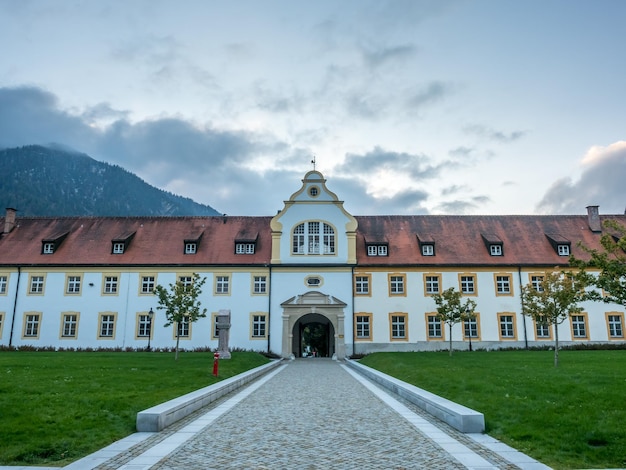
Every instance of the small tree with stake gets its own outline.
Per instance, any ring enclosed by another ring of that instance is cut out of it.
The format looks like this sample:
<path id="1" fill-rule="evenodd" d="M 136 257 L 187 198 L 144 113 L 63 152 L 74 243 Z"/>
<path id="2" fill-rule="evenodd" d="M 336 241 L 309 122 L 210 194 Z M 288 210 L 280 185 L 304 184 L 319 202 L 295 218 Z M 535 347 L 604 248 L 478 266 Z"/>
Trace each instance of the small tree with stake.
<path id="1" fill-rule="evenodd" d="M 177 329 L 176 338 L 176 345 L 175 360 L 178 360 L 179 344 L 179 325 L 185 321 L 192 323 L 206 316 L 207 309 L 200 309 L 201 304 L 198 298 L 202 291 L 201 288 L 206 281 L 206 278 L 201 278 L 197 273 L 193 273 L 190 283 L 178 281 L 174 284 L 169 284 L 169 290 L 160 285 L 155 286 L 155 294 L 159 297 L 157 309 L 165 311 L 166 317 L 166 322 L 165 327 L 175 324 Z"/>
<path id="2" fill-rule="evenodd" d="M 578 305 L 582 301 L 592 298 L 592 294 L 585 292 L 585 287 L 589 284 L 588 276 L 582 272 L 575 274 L 568 271 L 559 271 L 546 274 L 540 284 L 536 286 L 530 283 L 522 287 L 523 314 L 533 318 L 537 323 L 547 325 L 552 328 L 554 325 L 555 343 L 554 366 L 558 367 L 558 357 L 559 345 L 558 326 L 571 316 L 582 312 L 583 308 Z"/>
<path id="3" fill-rule="evenodd" d="M 474 317 L 474 311 L 476 307 L 476 303 L 472 300 L 467 298 L 465 302 L 461 301 L 462 296 L 461 292 L 456 291 L 453 286 L 439 294 L 432 295 L 437 307 L 437 317 L 449 326 L 449 353 L 452 357 L 452 327 L 456 324 L 463 321 L 468 320 Z"/>

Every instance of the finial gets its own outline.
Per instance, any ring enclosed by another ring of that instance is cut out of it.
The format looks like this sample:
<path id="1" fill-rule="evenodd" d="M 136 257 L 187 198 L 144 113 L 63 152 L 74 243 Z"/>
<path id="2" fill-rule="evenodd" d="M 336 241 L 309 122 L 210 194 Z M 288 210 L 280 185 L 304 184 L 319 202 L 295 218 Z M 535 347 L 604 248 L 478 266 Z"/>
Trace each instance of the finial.
<path id="1" fill-rule="evenodd" d="M 311 161 L 311 162 L 313 165 L 313 171 L 315 171 L 316 167 L 316 158 L 314 155 L 313 158 Z"/>

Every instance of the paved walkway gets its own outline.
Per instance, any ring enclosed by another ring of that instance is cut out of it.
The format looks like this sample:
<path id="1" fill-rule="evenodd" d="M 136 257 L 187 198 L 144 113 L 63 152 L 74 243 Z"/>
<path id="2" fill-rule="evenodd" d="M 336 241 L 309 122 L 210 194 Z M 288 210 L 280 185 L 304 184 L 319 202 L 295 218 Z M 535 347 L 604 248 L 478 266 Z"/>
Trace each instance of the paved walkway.
<path id="1" fill-rule="evenodd" d="M 160 433 L 137 433 L 122 441 L 66 467 L 67 470 L 136 470 L 277 469 L 443 469 L 546 469 L 549 468 L 485 435 L 465 435 L 434 419 L 420 410 L 374 385 L 341 363 L 327 359 L 301 359 L 289 362 L 237 392 L 226 397 Z"/>

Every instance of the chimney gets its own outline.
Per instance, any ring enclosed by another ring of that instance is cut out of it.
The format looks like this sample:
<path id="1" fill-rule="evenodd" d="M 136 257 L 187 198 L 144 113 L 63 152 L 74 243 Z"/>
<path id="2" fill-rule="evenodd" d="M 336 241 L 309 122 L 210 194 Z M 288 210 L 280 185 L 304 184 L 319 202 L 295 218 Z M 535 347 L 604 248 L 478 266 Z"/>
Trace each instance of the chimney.
<path id="1" fill-rule="evenodd" d="M 4 227 L 3 234 L 7 234 L 12 231 L 16 224 L 16 214 L 17 210 L 13 208 L 6 208 L 5 222 Z"/>
<path id="2" fill-rule="evenodd" d="M 600 221 L 599 210 L 599 206 L 595 205 L 596 206 L 587 206 L 586 209 L 587 209 L 588 223 L 589 227 L 592 232 L 602 232 L 602 226 Z"/>

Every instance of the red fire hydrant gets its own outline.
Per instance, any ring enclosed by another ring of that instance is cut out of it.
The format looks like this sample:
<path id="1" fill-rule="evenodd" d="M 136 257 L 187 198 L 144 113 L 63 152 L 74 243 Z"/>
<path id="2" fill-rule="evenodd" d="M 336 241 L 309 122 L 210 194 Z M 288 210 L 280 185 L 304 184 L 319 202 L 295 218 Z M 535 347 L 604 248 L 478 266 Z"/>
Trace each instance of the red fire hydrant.
<path id="1" fill-rule="evenodd" d="M 213 376 L 217 377 L 218 376 L 219 362 L 219 352 L 216 351 L 214 354 L 213 372 Z"/>

